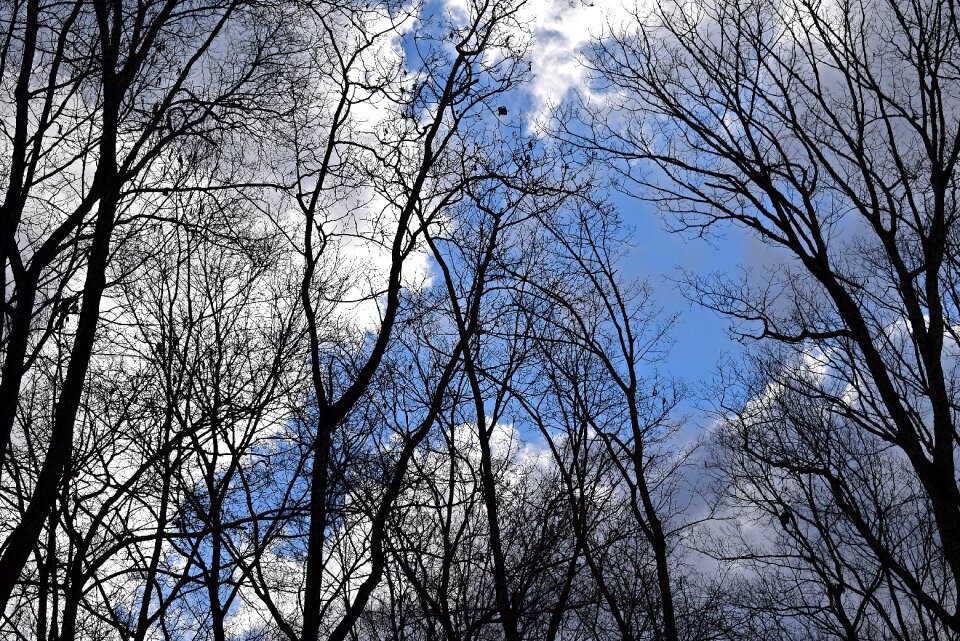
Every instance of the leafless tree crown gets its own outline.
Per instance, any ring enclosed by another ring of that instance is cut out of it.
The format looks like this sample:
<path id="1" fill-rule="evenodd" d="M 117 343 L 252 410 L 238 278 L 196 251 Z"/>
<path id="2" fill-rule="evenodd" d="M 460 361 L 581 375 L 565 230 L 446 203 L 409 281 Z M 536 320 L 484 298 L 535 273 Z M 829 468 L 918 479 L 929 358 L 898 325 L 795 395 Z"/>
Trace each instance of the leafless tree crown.
<path id="1" fill-rule="evenodd" d="M 707 641 L 960 640 L 960 230 L 957 171 L 960 154 L 960 14 L 950 1 L 714 0 L 616 6 L 577 62 L 587 80 L 560 104 L 529 113 L 540 6 L 529 0 L 344 0 L 8 0 L 0 12 L 0 639 L 45 641 L 594 640 Z M 709 276 L 690 268 L 679 288 L 690 300 L 727 318 L 743 349 L 703 385 L 673 377 L 668 366 L 677 317 L 664 313 L 637 265 L 631 219 L 644 203 L 671 231 L 723 247 L 724 233 L 767 246 L 767 262 Z"/>

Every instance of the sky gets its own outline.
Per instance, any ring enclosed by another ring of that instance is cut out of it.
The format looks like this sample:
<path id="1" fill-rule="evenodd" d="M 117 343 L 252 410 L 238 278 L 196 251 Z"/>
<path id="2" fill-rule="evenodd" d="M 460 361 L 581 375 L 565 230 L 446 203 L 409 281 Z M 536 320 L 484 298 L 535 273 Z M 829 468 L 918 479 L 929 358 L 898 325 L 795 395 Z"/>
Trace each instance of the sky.
<path id="1" fill-rule="evenodd" d="M 651 204 L 623 194 L 612 194 L 611 198 L 625 223 L 634 228 L 634 247 L 622 265 L 629 275 L 647 280 L 652 287 L 656 303 L 663 307 L 663 314 L 680 316 L 672 333 L 673 344 L 660 367 L 662 373 L 678 378 L 688 389 L 688 395 L 681 404 L 681 410 L 690 417 L 688 430 L 704 426 L 711 420 L 702 410 L 706 384 L 713 379 L 721 357 L 736 357 L 744 348 L 727 333 L 730 321 L 687 300 L 682 293 L 681 269 L 697 275 L 734 271 L 740 266 L 753 266 L 765 263 L 768 257 L 761 244 L 735 229 L 708 241 L 668 230 L 669 220 Z M 630 4 L 617 0 L 527 0 L 533 39 L 531 51 L 533 80 L 527 92 L 530 102 L 528 119 L 535 120 L 538 112 L 559 104 L 574 91 L 589 95 L 588 74 L 579 60 L 584 48 L 607 30 L 636 20 L 624 7 L 629 4 L 643 14 L 645 0 Z"/>
<path id="2" fill-rule="evenodd" d="M 735 233 L 709 241 L 688 237 L 682 233 L 668 231 L 666 218 L 654 206 L 619 194 L 614 199 L 623 220 L 634 228 L 634 247 L 624 261 L 624 268 L 633 276 L 647 280 L 653 289 L 655 299 L 665 315 L 679 315 L 672 334 L 673 344 L 663 363 L 663 371 L 677 377 L 691 388 L 690 392 L 695 395 L 700 383 L 712 378 L 721 356 L 734 356 L 742 347 L 728 335 L 729 320 L 692 302 L 684 296 L 681 269 L 699 275 L 735 270 L 742 262 L 750 244 Z"/>
<path id="3" fill-rule="evenodd" d="M 652 287 L 655 301 L 667 316 L 678 315 L 672 334 L 673 344 L 658 367 L 661 374 L 678 378 L 689 391 L 679 407 L 689 419 L 686 430 L 692 434 L 709 425 L 712 420 L 703 410 L 708 386 L 713 379 L 722 358 L 736 358 L 744 348 L 728 334 L 729 320 L 686 300 L 682 293 L 681 270 L 703 276 L 720 272 L 733 272 L 741 266 L 756 267 L 769 262 L 769 254 L 762 245 L 739 230 L 728 229 L 725 235 L 713 237 L 708 241 L 667 230 L 669 220 L 651 204 L 623 194 L 610 194 L 623 222 L 634 229 L 633 246 L 622 266 L 627 276 L 647 280 Z M 588 73 L 579 60 L 584 48 L 605 31 L 635 19 L 626 12 L 622 0 L 527 0 L 526 9 L 528 25 L 532 35 L 530 54 L 532 78 L 510 105 L 510 115 L 526 123 L 528 133 L 533 132 L 539 119 L 576 92 L 590 94 Z M 461 16 L 467 0 L 431 0 L 421 15 L 425 19 L 442 12 Z M 417 60 L 409 41 L 402 41 L 401 46 L 409 60 Z"/>

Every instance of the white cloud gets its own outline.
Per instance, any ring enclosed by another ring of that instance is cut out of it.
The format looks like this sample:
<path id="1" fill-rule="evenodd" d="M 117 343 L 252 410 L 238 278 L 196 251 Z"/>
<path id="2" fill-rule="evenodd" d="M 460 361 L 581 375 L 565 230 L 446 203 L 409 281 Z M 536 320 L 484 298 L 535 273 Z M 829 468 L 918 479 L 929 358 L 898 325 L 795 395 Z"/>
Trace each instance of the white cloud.
<path id="1" fill-rule="evenodd" d="M 636 4 L 619 0 L 530 0 L 526 7 L 532 20 L 533 44 L 531 51 L 532 70 L 534 78 L 530 91 L 533 102 L 532 118 L 537 119 L 568 97 L 571 91 L 581 91 L 589 96 L 588 71 L 582 62 L 581 55 L 590 44 L 611 30 L 619 28 L 646 4 L 648 0 L 637 0 Z"/>

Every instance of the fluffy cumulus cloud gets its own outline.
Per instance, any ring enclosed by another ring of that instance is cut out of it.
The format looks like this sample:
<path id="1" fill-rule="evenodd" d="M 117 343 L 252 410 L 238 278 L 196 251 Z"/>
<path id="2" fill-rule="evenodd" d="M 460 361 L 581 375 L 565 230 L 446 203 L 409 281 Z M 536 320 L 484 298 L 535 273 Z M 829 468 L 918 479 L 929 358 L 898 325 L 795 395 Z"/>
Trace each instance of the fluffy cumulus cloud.
<path id="1" fill-rule="evenodd" d="M 530 89 L 533 118 L 540 116 L 559 104 L 575 90 L 589 94 L 587 70 L 583 63 L 582 54 L 588 45 L 611 30 L 619 29 L 637 13 L 642 13 L 648 0 L 639 0 L 635 3 L 618 0 L 529 0 L 526 6 L 533 35 L 531 54 L 533 81 Z"/>
<path id="2" fill-rule="evenodd" d="M 627 22 L 644 13 L 650 0 L 526 0 L 519 18 L 532 35 L 530 54 L 532 81 L 528 88 L 530 101 L 529 116 L 533 122 L 560 104 L 574 91 L 588 92 L 588 73 L 581 56 L 587 46 L 610 31 L 621 28 Z M 468 14 L 468 0 L 442 0 L 445 11 L 454 18 Z"/>
<path id="3" fill-rule="evenodd" d="M 594 38 L 601 37 L 610 15 L 622 10 L 622 4 L 617 0 L 531 0 L 528 6 L 531 15 L 536 17 L 533 26 L 534 42 L 532 50 L 532 68 L 534 79 L 531 89 L 535 112 L 542 111 L 558 104 L 573 90 L 586 88 L 586 71 L 579 56 L 585 46 Z"/>

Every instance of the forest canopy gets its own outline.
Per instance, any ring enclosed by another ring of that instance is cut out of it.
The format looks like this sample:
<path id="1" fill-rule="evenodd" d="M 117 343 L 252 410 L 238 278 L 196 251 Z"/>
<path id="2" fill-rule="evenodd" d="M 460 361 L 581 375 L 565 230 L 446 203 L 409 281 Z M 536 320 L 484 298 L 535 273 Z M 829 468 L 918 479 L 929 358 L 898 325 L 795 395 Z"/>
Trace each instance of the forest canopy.
<path id="1" fill-rule="evenodd" d="M 0 638 L 27 641 L 611 640 L 658 641 L 960 640 L 960 203 L 960 14 L 949 0 L 665 0 L 661 2 L 502 0 L 6 0 L 0 11 Z M 638 219 L 645 216 L 697 247 L 727 249 L 730 237 L 758 243 L 773 257 L 763 268 L 730 258 L 731 268 L 709 274 L 688 263 L 674 284 L 638 268 Z M 739 348 L 695 381 L 671 370 L 682 315 L 664 310 L 660 295 L 667 285 L 722 319 Z"/>

